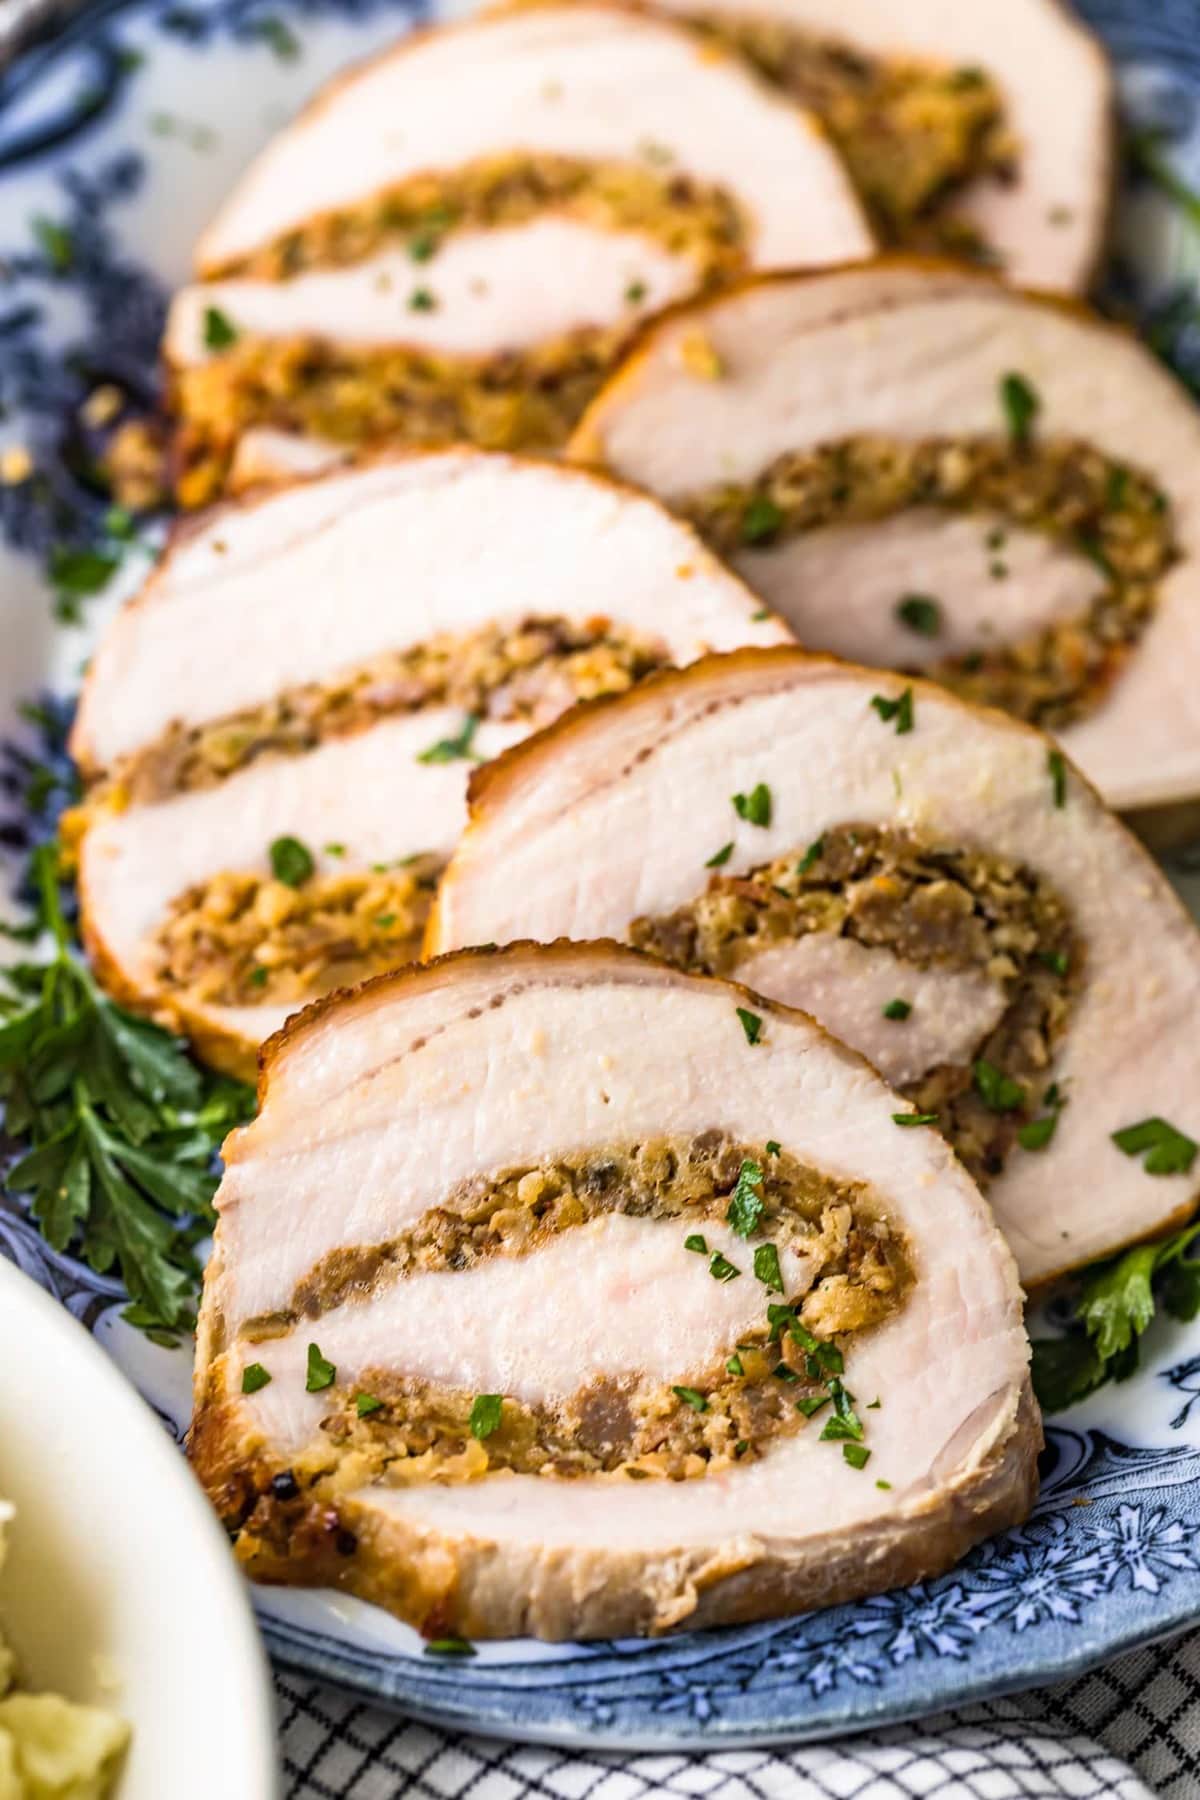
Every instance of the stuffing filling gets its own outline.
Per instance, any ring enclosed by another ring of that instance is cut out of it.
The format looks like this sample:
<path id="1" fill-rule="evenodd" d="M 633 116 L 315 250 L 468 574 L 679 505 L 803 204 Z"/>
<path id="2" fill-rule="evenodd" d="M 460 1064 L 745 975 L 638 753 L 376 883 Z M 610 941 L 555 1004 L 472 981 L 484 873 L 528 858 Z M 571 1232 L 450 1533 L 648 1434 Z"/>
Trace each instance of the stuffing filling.
<path id="1" fill-rule="evenodd" d="M 939 846 L 901 828 L 860 825 L 830 829 L 815 843 L 738 877 L 713 873 L 703 894 L 668 915 L 632 921 L 631 942 L 682 968 L 720 975 L 736 974 L 739 963 L 770 945 L 822 931 L 886 950 L 916 966 L 980 971 L 1001 987 L 1007 1001 L 1004 1013 L 968 1063 L 937 1065 L 902 1088 L 921 1114 L 931 1115 L 980 1185 L 999 1173 L 1015 1143 L 1042 1149 L 1065 1098 L 1048 1078 L 1054 1052 L 1065 1028 L 1082 972 L 1083 950 L 1065 905 L 1042 878 L 1026 867 L 978 851 Z"/>
<path id="2" fill-rule="evenodd" d="M 677 504 L 722 555 L 771 546 L 821 527 L 875 522 L 916 506 L 998 515 L 1020 528 L 1046 534 L 1096 563 L 1098 591 L 1085 616 L 1047 625 L 1023 639 L 923 665 L 923 671 L 965 698 L 995 706 L 1052 732 L 1089 715 L 1101 704 L 1154 614 L 1159 580 L 1178 556 L 1168 501 L 1152 480 L 1073 440 L 1027 440 L 1016 433 L 1010 438 L 903 440 L 860 436 L 777 458 L 753 484 L 712 488 Z M 1003 618 L 1004 530 L 994 526 L 981 536 L 981 557 L 997 587 L 997 618 Z M 936 648 L 936 608 L 927 647 Z M 937 597 L 952 608 L 953 594 Z"/>
<path id="3" fill-rule="evenodd" d="M 671 1221 L 679 1231 L 680 1255 L 698 1281 L 744 1279 L 761 1284 L 762 1320 L 708 1368 L 673 1386 L 642 1378 L 593 1380 L 559 1405 L 537 1405 L 495 1395 L 481 1419 L 479 1397 L 378 1368 L 345 1385 L 333 1378 L 318 1440 L 288 1472 L 281 1505 L 278 1472 L 251 1487 L 242 1479 L 229 1483 L 229 1502 L 246 1528 L 243 1555 L 291 1533 L 308 1509 L 373 1479 L 392 1485 L 475 1479 L 500 1469 L 562 1477 L 608 1474 L 625 1479 L 689 1480 L 759 1456 L 772 1440 L 811 1427 L 835 1443 L 861 1445 L 867 1432 L 855 1397 L 841 1382 L 846 1344 L 894 1316 L 905 1302 L 913 1274 L 907 1245 L 867 1187 L 813 1170 L 777 1143 L 751 1148 L 713 1129 L 688 1140 L 663 1140 L 570 1155 L 463 1184 L 401 1240 L 375 1250 L 329 1258 L 299 1290 L 294 1313 L 245 1328 L 269 1376 L 271 1336 L 332 1306 L 366 1300 L 386 1281 L 420 1270 L 461 1269 L 490 1256 L 533 1254 L 551 1235 L 610 1212 Z M 802 1255 L 806 1270 L 802 1291 L 786 1295 L 771 1280 L 762 1255 L 777 1259 L 781 1247 Z M 709 1247 L 703 1230 L 716 1219 L 731 1224 L 746 1246 L 737 1264 Z"/>
<path id="4" fill-rule="evenodd" d="M 315 875 L 294 886 L 264 874 L 221 872 L 177 896 L 157 934 L 156 982 L 164 991 L 185 995 L 191 1003 L 228 1006 L 307 1002 L 336 988 L 355 984 L 415 958 L 445 857 L 428 853 L 407 858 L 396 868 Z"/>
<path id="5" fill-rule="evenodd" d="M 944 67 L 916 59 L 874 56 L 850 46 L 795 30 L 783 21 L 720 15 L 699 17 L 701 29 L 744 57 L 821 119 L 841 154 L 878 237 L 885 246 L 956 253 L 991 262 L 995 257 L 966 221 L 953 217 L 952 202 L 972 182 L 982 179 L 1010 182 L 1018 171 L 1019 147 L 1006 124 L 1002 96 L 984 71 L 973 67 Z"/>
<path id="6" fill-rule="evenodd" d="M 151 804 L 180 793 L 213 787 L 266 754 L 304 754 L 326 741 L 350 735 L 388 717 L 442 705 L 457 706 L 469 717 L 545 724 L 576 701 L 623 691 L 670 659 L 663 642 L 628 632 L 603 616 L 576 621 L 561 616 L 529 614 L 512 625 L 489 623 L 470 634 L 443 633 L 406 649 L 388 652 L 328 680 L 287 690 L 268 702 L 193 727 L 175 723 L 158 739 L 118 763 L 92 796 L 93 806 L 121 810 L 132 804 Z"/>
<path id="7" fill-rule="evenodd" d="M 173 408 L 180 422 L 176 443 L 178 498 L 187 507 L 204 504 L 220 491 L 239 435 L 253 425 L 307 434 L 354 448 L 390 439 L 429 446 L 463 439 L 491 449 L 544 450 L 560 446 L 630 339 L 641 294 L 635 279 L 629 289 L 630 321 L 604 327 L 583 324 L 566 336 L 528 349 L 471 357 L 392 347 L 352 350 L 320 337 L 263 338 L 239 332 L 237 319 L 220 318 L 218 354 L 175 373 Z M 596 164 L 561 157 L 512 154 L 409 180 L 351 211 L 323 214 L 221 273 L 282 281 L 314 268 L 355 265 L 396 241 L 407 244 L 414 266 L 409 306 L 431 311 L 437 307 L 437 250 L 447 234 L 471 228 L 513 226 L 550 212 L 607 230 L 635 231 L 694 262 L 697 291 L 706 291 L 744 268 L 747 226 L 733 198 L 670 167 L 670 153 L 646 146 L 646 163 Z"/>

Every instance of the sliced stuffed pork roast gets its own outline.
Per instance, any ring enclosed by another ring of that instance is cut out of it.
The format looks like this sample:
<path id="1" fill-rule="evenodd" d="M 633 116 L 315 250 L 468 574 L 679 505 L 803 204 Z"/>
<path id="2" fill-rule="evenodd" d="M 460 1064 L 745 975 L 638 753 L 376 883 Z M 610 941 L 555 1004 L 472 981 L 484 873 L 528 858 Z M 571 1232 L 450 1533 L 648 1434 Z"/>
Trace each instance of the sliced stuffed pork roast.
<path id="1" fill-rule="evenodd" d="M 870 1069 L 807 1018 L 728 984 L 679 972 L 610 944 L 472 952 L 383 978 L 307 1011 L 265 1049 L 258 1119 L 227 1141 L 214 1256 L 205 1275 L 191 1454 L 252 1576 L 336 1585 L 386 1606 L 430 1635 L 589 1637 L 749 1620 L 849 1599 L 941 1572 L 977 1540 L 1024 1516 L 1033 1496 L 1039 1439 L 1014 1263 L 971 1181 L 946 1147 Z"/>
<path id="2" fill-rule="evenodd" d="M 655 0 L 659 8 L 688 19 L 743 56 L 821 118 L 843 156 L 882 243 L 920 249 L 938 248 L 984 259 L 1016 283 L 1065 292 L 1082 292 L 1094 271 L 1106 230 L 1112 180 L 1114 125 L 1112 80 L 1105 52 L 1060 0 L 812 0 Z"/>
<path id="3" fill-rule="evenodd" d="M 815 122 L 743 66 L 672 24 L 592 5 L 495 17 L 417 36 L 337 82 L 262 154 L 201 240 L 196 281 L 174 300 L 165 340 L 179 422 L 179 495 L 192 505 L 220 488 L 242 430 L 259 425 L 351 446 L 386 439 L 426 443 L 465 438 L 495 448 L 547 448 L 560 443 L 642 317 L 751 268 L 828 264 L 868 254 L 872 237 L 836 154 Z"/>
<path id="4" fill-rule="evenodd" d="M 1200 796 L 1200 414 L 1178 384 L 1134 337 L 1082 311 L 1018 293 L 955 266 L 897 261 L 822 276 L 769 279 L 663 321 L 595 404 L 572 442 L 575 458 L 606 465 L 669 500 L 791 621 L 803 643 L 865 662 L 929 673 L 965 697 L 994 704 L 1054 732 L 1112 805 L 1148 809 Z M 698 380 L 691 366 L 698 337 L 707 345 L 711 374 Z"/>
<path id="5" fill-rule="evenodd" d="M 662 664 L 686 662 L 711 648 L 787 639 L 786 629 L 681 525 L 649 500 L 577 472 L 466 449 L 380 461 L 222 510 L 180 537 L 141 595 L 119 614 L 91 665 L 72 744 L 90 787 L 74 825 L 85 936 L 105 982 L 126 999 L 189 1031 L 221 1066 L 252 1068 L 258 1043 L 313 995 L 405 961 L 417 945 L 436 875 L 464 822 L 466 772 L 581 697 L 615 691 Z"/>
<path id="6" fill-rule="evenodd" d="M 427 939 L 431 951 L 492 940 L 609 936 L 629 940 L 686 969 L 728 975 L 809 1012 L 866 1056 L 942 1131 L 987 1192 L 1028 1284 L 1090 1261 L 1187 1216 L 1197 1199 L 1200 1122 L 1200 936 L 1157 867 L 1046 737 L 993 711 L 972 709 L 941 689 L 783 649 L 711 658 L 610 705 L 579 710 L 478 776 L 470 825 L 445 875 Z"/>

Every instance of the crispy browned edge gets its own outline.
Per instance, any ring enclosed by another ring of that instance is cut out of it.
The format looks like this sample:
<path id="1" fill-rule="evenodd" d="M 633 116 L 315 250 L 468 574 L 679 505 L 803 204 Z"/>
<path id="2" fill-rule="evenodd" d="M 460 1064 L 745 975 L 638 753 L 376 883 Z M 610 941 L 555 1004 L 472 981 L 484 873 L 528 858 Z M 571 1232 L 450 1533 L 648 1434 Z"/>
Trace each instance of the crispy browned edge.
<path id="1" fill-rule="evenodd" d="M 248 1574 L 260 1582 L 332 1586 L 384 1607 L 429 1636 L 453 1634 L 486 1639 L 530 1634 L 553 1640 L 629 1635 L 748 1622 L 848 1601 L 943 1573 L 977 1543 L 1026 1517 L 1036 1495 L 1042 1420 L 1026 1377 L 1008 1429 L 977 1468 L 952 1474 L 945 1484 L 886 1518 L 794 1548 L 773 1541 L 737 1535 L 717 1547 L 644 1553 L 503 1546 L 466 1532 L 445 1536 L 381 1516 L 376 1509 L 344 1497 L 333 1503 L 281 1502 L 271 1510 L 287 1529 L 288 1551 L 273 1551 L 260 1540 L 242 1556 Z M 461 949 L 327 996 L 288 1021 L 262 1048 L 259 1067 L 259 1103 L 265 1106 L 275 1066 L 294 1044 L 335 1016 L 401 989 L 439 980 L 450 967 L 491 962 L 536 970 L 565 964 L 585 974 L 640 967 L 674 985 L 719 988 L 775 1017 L 802 1018 L 849 1067 L 871 1066 L 806 1014 L 714 977 L 690 974 L 614 940 L 559 941 Z M 194 1415 L 188 1438 L 188 1457 L 218 1510 L 227 1516 L 280 1469 L 266 1447 L 245 1432 L 236 1397 L 220 1390 L 223 1323 L 214 1296 L 221 1274 L 220 1226 L 208 1269 L 197 1337 Z"/>
<path id="2" fill-rule="evenodd" d="M 436 956 L 441 948 L 441 914 L 443 897 L 454 882 L 457 864 L 464 851 L 525 780 L 532 779 L 566 747 L 602 734 L 610 720 L 641 707 L 653 709 L 709 682 L 728 692 L 728 678 L 794 674 L 800 678 L 823 672 L 844 672 L 864 679 L 874 689 L 911 687 L 916 697 L 956 708 L 963 714 L 1044 743 L 1048 750 L 1059 748 L 1051 737 L 997 709 L 976 706 L 960 699 L 934 683 L 852 664 L 834 656 L 782 646 L 768 649 L 748 648 L 700 659 L 683 670 L 667 670 L 649 676 L 626 694 L 582 702 L 546 727 L 473 772 L 468 786 L 469 821 L 443 875 L 425 928 L 424 955 Z M 1181 917 L 1195 930 L 1194 922 L 1143 841 L 1105 803 L 1093 784 L 1065 757 L 1074 777 L 1125 835 L 1132 858 L 1162 887 Z M 1187 1221 L 1200 1205 L 1199 1190 L 1151 1232 L 1134 1235 L 1112 1246 L 1112 1254 L 1145 1238 L 1155 1238 Z M 1072 1272 L 1078 1265 L 1068 1261 L 1033 1284 L 1039 1292 Z"/>
<path id="3" fill-rule="evenodd" d="M 152 603 L 169 572 L 173 554 L 223 519 L 266 503 L 282 493 L 351 478 L 354 473 L 389 464 L 456 459 L 502 463 L 519 470 L 534 469 L 585 484 L 600 485 L 621 497 L 658 512 L 679 534 L 681 550 L 696 561 L 698 570 L 711 568 L 743 592 L 748 616 L 763 609 L 761 599 L 709 549 L 690 525 L 669 512 L 654 496 L 608 473 L 565 465 L 551 459 L 456 444 L 437 448 L 386 448 L 344 465 L 250 492 L 199 515 L 182 517 L 174 524 L 163 556 L 142 587 L 111 621 L 109 631 L 119 629 L 126 610 Z M 202 1060 L 241 1079 L 254 1079 L 257 1043 L 203 1017 L 179 1001 L 133 982 L 108 948 L 92 917 L 82 865 L 79 890 L 81 932 L 99 981 L 117 1001 L 189 1036 Z M 85 778 L 91 779 L 103 772 L 81 740 L 77 721 L 69 747 Z M 94 659 L 83 685 L 90 692 L 97 679 Z"/>

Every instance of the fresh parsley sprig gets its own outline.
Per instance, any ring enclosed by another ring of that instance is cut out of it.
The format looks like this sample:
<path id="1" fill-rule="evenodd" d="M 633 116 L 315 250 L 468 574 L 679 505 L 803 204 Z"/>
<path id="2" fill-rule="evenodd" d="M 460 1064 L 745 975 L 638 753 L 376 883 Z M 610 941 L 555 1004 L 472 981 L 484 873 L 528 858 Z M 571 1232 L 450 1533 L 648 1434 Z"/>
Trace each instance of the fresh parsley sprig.
<path id="1" fill-rule="evenodd" d="M 30 1209 L 52 1249 L 76 1251 L 97 1273 L 118 1272 L 131 1298 L 126 1317 L 156 1337 L 190 1328 L 200 1270 L 194 1247 L 211 1227 L 215 1152 L 230 1127 L 251 1115 L 254 1096 L 243 1085 L 202 1072 L 189 1060 L 179 1039 L 108 1001 L 73 951 L 59 896 L 56 848 L 48 843 L 35 851 L 30 865 L 41 928 L 53 941 L 48 961 L 17 963 L 0 971 L 0 1096 L 6 1149 L 17 1153 L 2 1175 L 6 1191 L 30 1195 Z"/>
<path id="2" fill-rule="evenodd" d="M 1200 1314 L 1200 1261 L 1185 1254 L 1200 1235 L 1200 1222 L 1193 1223 L 1159 1241 L 1140 1245 L 1083 1271 L 1072 1299 L 1068 1329 L 1062 1337 L 1032 1341 L 1034 1387 L 1044 1412 L 1058 1412 L 1081 1400 L 1109 1380 L 1126 1380 L 1138 1368 L 1139 1340 L 1160 1308 L 1172 1318 L 1188 1322 Z"/>

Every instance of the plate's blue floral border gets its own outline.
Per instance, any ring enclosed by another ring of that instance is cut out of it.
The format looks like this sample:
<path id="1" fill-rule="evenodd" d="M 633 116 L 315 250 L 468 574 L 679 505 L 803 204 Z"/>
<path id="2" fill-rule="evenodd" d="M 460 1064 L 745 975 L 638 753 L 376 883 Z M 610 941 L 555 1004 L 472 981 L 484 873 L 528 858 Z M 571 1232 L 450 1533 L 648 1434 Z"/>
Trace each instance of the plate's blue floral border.
<path id="1" fill-rule="evenodd" d="M 1041 1501 L 1028 1524 L 982 1547 L 946 1578 L 796 1621 L 685 1636 L 653 1644 L 604 1644 L 523 1659 L 521 1652 L 450 1665 L 380 1647 L 351 1623 L 326 1632 L 265 1607 L 264 1629 L 278 1657 L 443 1721 L 552 1739 L 688 1745 L 823 1735 L 1067 1675 L 1102 1658 L 1200 1619 L 1200 1445 L 1187 1430 L 1200 1397 L 1200 1337 L 1195 1333 L 1140 1379 L 1139 1392 L 1155 1391 L 1158 1443 L 1138 1443 L 1138 1406 L 1120 1408 L 1121 1438 L 1089 1420 L 1049 1430 Z M 40 557 L 55 543 L 87 540 L 106 504 L 89 476 L 91 450 L 77 407 L 96 382 L 111 377 L 136 401 L 152 394 L 165 296 L 159 281 L 122 239 L 121 207 L 139 193 L 153 148 L 145 137 L 96 153 L 94 143 L 146 61 L 146 33 L 196 50 L 269 45 L 288 58 L 311 20 L 419 16 L 415 0 L 93 0 L 53 37 L 30 45 L 0 77 L 0 188 L 50 166 L 56 187 L 55 217 L 71 236 L 70 269 L 55 266 L 52 242 L 0 243 L 0 420 L 17 415 L 39 471 L 37 482 L 0 487 L 0 541 Z M 1181 169 L 1200 166 L 1200 0 L 1087 0 L 1084 9 L 1120 57 L 1125 98 L 1142 122 L 1167 133 Z M 71 790 L 62 742 L 70 706 L 51 700 L 42 711 L 37 743 L 15 731 L 0 753 L 0 852 L 20 856 Z M 0 1198 L 0 1249 L 104 1338 L 114 1331 L 120 1288 L 49 1250 L 14 1202 Z M 1135 307 L 1186 380 L 1200 390 L 1200 312 L 1186 276 L 1149 278 L 1136 259 L 1115 268 L 1110 295 L 1118 305 Z M 69 289 L 83 321 L 68 336 L 45 298 Z M 176 1436 L 181 1414 L 143 1383 Z M 52 772 L 28 791 L 33 755 Z"/>

